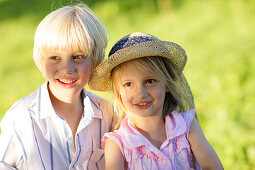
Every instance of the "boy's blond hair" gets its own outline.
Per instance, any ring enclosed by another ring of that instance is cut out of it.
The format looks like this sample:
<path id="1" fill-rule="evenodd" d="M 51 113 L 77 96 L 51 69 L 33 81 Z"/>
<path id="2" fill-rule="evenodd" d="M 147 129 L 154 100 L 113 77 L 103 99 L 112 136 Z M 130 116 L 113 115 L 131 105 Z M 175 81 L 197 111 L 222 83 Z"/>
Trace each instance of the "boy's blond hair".
<path id="1" fill-rule="evenodd" d="M 66 6 L 58 9 L 52 12 L 43 19 L 37 28 L 34 39 L 34 43 L 33 56 L 35 63 L 39 70 L 44 74 L 43 63 L 43 59 L 47 51 L 54 50 L 67 50 L 78 51 L 92 57 L 92 70 L 104 59 L 105 49 L 107 45 L 107 31 L 103 24 L 102 24 L 89 7 L 83 4 L 80 4 L 72 6 Z"/>

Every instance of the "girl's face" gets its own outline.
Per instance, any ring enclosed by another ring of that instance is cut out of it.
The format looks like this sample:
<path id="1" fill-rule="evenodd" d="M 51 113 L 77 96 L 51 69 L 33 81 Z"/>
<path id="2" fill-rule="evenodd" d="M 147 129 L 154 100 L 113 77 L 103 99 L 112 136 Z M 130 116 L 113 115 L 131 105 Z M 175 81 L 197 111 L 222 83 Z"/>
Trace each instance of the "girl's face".
<path id="1" fill-rule="evenodd" d="M 92 61 L 92 57 L 87 56 L 80 52 L 76 52 L 65 50 L 67 51 L 51 51 L 47 52 L 43 59 L 44 73 L 45 77 L 49 83 L 49 89 L 52 94 L 58 99 L 62 101 L 69 102 L 72 98 L 76 96 L 80 96 L 81 91 L 87 83 L 89 81 L 91 70 Z"/>
<path id="2" fill-rule="evenodd" d="M 143 69 L 138 67 L 137 65 L 132 63 L 133 62 L 129 62 L 122 67 L 125 67 L 121 70 L 120 79 L 118 90 L 122 101 L 127 110 L 132 113 L 132 118 L 139 117 L 158 116 L 162 116 L 164 102 L 166 90 L 166 86 L 164 84 L 155 73 L 153 73 L 147 69 Z"/>

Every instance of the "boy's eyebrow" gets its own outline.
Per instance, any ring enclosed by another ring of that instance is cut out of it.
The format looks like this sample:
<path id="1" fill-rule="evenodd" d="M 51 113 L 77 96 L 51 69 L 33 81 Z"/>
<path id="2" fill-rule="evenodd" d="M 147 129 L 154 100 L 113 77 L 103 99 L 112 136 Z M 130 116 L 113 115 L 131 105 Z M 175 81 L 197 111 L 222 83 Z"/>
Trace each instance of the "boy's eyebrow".
<path id="1" fill-rule="evenodd" d="M 50 51 L 46 51 L 45 54 L 48 55 L 58 55 L 62 54 L 62 51 L 52 50 L 48 50 Z M 73 51 L 75 52 L 70 52 L 70 55 L 81 55 L 81 54 L 85 56 L 89 56 L 90 55 L 86 52 L 78 51 Z"/>
<path id="2" fill-rule="evenodd" d="M 89 57 L 89 54 L 82 52 L 76 52 L 71 55 L 83 55 L 87 57 Z"/>
<path id="3" fill-rule="evenodd" d="M 89 54 L 87 52 L 79 51 L 74 51 L 71 53 L 76 54 L 78 53 L 79 54 L 86 54 L 84 53 Z"/>
<path id="4" fill-rule="evenodd" d="M 43 55 L 47 57 L 52 56 L 58 56 L 59 54 L 51 52 L 51 53 L 46 52 L 46 53 Z"/>

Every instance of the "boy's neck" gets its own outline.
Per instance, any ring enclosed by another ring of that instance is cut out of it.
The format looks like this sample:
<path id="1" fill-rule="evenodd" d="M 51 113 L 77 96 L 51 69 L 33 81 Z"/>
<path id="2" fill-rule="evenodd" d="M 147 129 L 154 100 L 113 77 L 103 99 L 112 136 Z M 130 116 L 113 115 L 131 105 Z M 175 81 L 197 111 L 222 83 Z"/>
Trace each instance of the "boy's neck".
<path id="1" fill-rule="evenodd" d="M 49 93 L 52 105 L 56 113 L 63 117 L 68 124 L 71 130 L 73 135 L 73 139 L 75 140 L 75 135 L 83 113 L 84 108 L 83 104 L 83 100 L 81 94 L 75 98 L 72 98 L 72 100 L 68 102 L 67 102 L 60 100 L 57 98 L 49 91 Z"/>
<path id="2" fill-rule="evenodd" d="M 55 112 L 64 117 L 65 117 L 69 114 L 75 116 L 72 114 L 79 112 L 77 113 L 83 112 L 83 104 L 81 95 L 80 95 L 75 98 L 71 98 L 73 99 L 68 101 L 68 102 L 60 100 L 57 98 L 50 92 L 50 97 L 53 107 L 55 111 Z"/>

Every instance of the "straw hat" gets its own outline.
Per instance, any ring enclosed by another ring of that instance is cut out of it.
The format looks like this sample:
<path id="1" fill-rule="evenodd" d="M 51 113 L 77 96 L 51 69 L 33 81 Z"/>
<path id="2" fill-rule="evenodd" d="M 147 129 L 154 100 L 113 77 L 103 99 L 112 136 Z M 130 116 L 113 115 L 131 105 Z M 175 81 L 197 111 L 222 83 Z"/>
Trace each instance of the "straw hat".
<path id="1" fill-rule="evenodd" d="M 186 54 L 183 48 L 177 44 L 172 42 L 164 41 L 159 40 L 158 38 L 152 35 L 145 33 L 137 32 L 128 35 L 119 40 L 112 48 L 109 54 L 109 57 L 96 67 L 96 69 L 94 70 L 89 82 L 89 88 L 100 91 L 111 91 L 111 73 L 112 69 L 123 62 L 142 57 L 151 56 L 159 56 L 167 58 L 171 61 L 173 67 L 178 75 L 181 75 L 187 60 Z"/>

